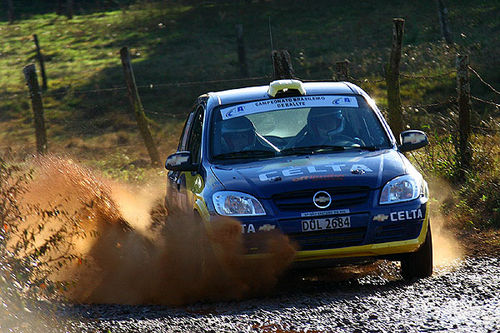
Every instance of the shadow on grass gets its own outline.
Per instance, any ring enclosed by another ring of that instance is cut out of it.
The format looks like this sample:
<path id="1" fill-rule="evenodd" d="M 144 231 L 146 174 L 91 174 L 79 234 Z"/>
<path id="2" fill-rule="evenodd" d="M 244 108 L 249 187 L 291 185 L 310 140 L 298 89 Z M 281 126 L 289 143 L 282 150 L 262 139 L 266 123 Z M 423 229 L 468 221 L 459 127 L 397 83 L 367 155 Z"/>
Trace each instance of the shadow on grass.
<path id="1" fill-rule="evenodd" d="M 350 71 L 354 78 L 371 77 L 382 77 L 384 64 L 387 60 L 391 43 L 393 17 L 405 17 L 405 45 L 412 44 L 413 49 L 438 41 L 440 36 L 435 3 L 417 3 L 402 1 L 380 4 L 364 2 L 347 8 L 344 1 L 315 1 L 314 6 L 299 1 L 293 2 L 279 0 L 268 2 L 228 1 L 199 2 L 189 1 L 140 3 L 122 12 L 120 22 L 108 27 L 98 26 L 96 32 L 90 21 L 88 33 L 113 35 L 104 47 L 115 50 L 110 57 L 116 57 L 116 65 L 100 70 L 88 81 L 73 88 L 77 91 L 96 90 L 112 88 L 117 90 L 70 94 L 59 100 L 72 113 L 67 119 L 67 129 L 74 133 L 92 136 L 119 128 L 130 129 L 129 125 L 116 119 L 114 115 L 133 120 L 126 91 L 118 51 L 123 46 L 129 47 L 139 92 L 147 115 L 161 127 L 175 116 L 183 120 L 198 95 L 207 92 L 268 83 L 269 79 L 243 81 L 209 82 L 241 78 L 236 49 L 235 24 L 243 24 L 248 66 L 251 77 L 271 76 L 272 70 L 270 48 L 289 49 L 297 77 L 304 79 L 330 80 L 335 62 L 348 58 L 351 62 Z M 413 58 L 426 51 L 417 51 L 403 56 L 402 71 L 415 72 L 429 68 L 429 63 Z M 463 20 L 472 7 L 463 0 L 448 8 L 457 23 Z M 489 19 L 494 9 L 485 7 L 482 16 Z M 105 8 L 115 9 L 129 2 L 121 1 Z M 442 90 L 426 87 L 431 94 L 441 94 Z M 436 61 L 448 63 L 440 66 L 449 66 L 449 59 L 444 57 Z M 454 89 L 453 82 L 444 89 L 448 92 Z M 194 82 L 187 85 L 172 85 L 172 83 Z M 272 41 L 270 40 L 269 21 L 272 28 Z M 88 10 L 100 10 L 96 7 Z"/>

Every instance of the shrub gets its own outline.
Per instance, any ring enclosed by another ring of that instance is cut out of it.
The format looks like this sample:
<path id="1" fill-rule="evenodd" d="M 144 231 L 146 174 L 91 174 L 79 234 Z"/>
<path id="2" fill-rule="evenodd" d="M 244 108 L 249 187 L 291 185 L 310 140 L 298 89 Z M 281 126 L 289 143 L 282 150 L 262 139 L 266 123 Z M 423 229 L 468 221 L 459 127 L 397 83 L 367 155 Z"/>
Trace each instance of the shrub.
<path id="1" fill-rule="evenodd" d="M 500 135 L 497 133 L 493 135 L 474 135 L 471 139 L 471 146 L 473 153 L 470 169 L 462 173 L 458 162 L 454 139 L 452 134 L 429 134 L 431 144 L 423 150 L 410 154 L 410 158 L 428 178 L 436 178 L 444 180 L 452 187 L 452 201 L 447 201 L 444 207 L 446 213 L 451 215 L 453 220 L 461 222 L 465 226 L 471 226 L 477 228 L 500 228 Z"/>
<path id="2" fill-rule="evenodd" d="M 51 281 L 50 275 L 72 261 L 81 259 L 73 248 L 73 241 L 75 237 L 85 237 L 84 233 L 80 226 L 80 221 L 59 207 L 41 207 L 40 205 L 23 202 L 23 197 L 28 190 L 33 176 L 33 169 L 26 170 L 22 164 L 11 161 L 8 153 L 0 155 L 0 269 L 6 289 L 2 288 L 2 292 L 7 290 L 11 298 L 27 297 L 35 300 L 41 296 L 55 296 L 58 289 L 65 288 L 63 284 Z"/>

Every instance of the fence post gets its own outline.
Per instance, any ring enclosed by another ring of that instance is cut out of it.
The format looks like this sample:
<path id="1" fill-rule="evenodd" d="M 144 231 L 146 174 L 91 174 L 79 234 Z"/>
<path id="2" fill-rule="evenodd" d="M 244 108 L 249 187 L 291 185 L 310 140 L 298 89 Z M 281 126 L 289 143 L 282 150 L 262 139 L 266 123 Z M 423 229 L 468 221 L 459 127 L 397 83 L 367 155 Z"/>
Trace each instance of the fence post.
<path id="1" fill-rule="evenodd" d="M 393 21 L 394 26 L 393 31 L 392 46 L 389 63 L 386 69 L 387 96 L 388 102 L 388 112 L 389 124 L 396 138 L 399 139 L 399 135 L 403 130 L 403 124 L 400 91 L 400 67 L 402 43 L 403 37 L 404 19 L 400 18 L 394 18 Z"/>
<path id="2" fill-rule="evenodd" d="M 442 37 L 445 39 L 446 43 L 450 45 L 453 44 L 453 40 L 450 28 L 448 22 L 448 11 L 445 5 L 443 0 L 437 0 L 438 11 L 439 21 L 440 21 L 441 33 Z"/>
<path id="3" fill-rule="evenodd" d="M 63 0 L 57 0 L 56 14 L 58 15 L 62 15 L 63 13 L 63 3 L 62 5 Z"/>
<path id="4" fill-rule="evenodd" d="M 44 155 L 47 151 L 47 140 L 44 117 L 43 105 L 39 86 L 36 72 L 36 68 L 34 64 L 31 64 L 24 67 L 23 71 L 27 85 L 29 89 L 34 117 L 34 124 L 35 128 L 36 142 L 37 152 Z"/>
<path id="5" fill-rule="evenodd" d="M 67 0 L 66 3 L 66 15 L 68 19 L 72 19 L 73 17 L 73 0 Z"/>
<path id="6" fill-rule="evenodd" d="M 243 25 L 241 24 L 237 24 L 236 26 L 237 38 L 237 47 L 238 57 L 241 75 L 244 77 L 248 77 L 249 76 L 247 63 L 246 60 L 246 54 L 243 36 Z"/>
<path id="7" fill-rule="evenodd" d="M 345 61 L 336 62 L 336 81 L 348 81 L 349 75 L 348 71 L 349 61 L 347 60 L 343 60 Z"/>
<path id="8" fill-rule="evenodd" d="M 283 79 L 289 79 L 294 78 L 294 73 L 289 52 L 286 50 L 272 50 L 273 70 L 273 76 L 274 80 Z"/>
<path id="9" fill-rule="evenodd" d="M 153 165 L 157 166 L 161 165 L 159 154 L 149 129 L 148 120 L 145 115 L 143 106 L 141 102 L 135 80 L 135 78 L 131 64 L 129 52 L 127 47 L 123 47 L 120 51 L 121 58 L 130 102 L 135 115 L 139 130 L 141 134 L 147 149 Z"/>
<path id="10" fill-rule="evenodd" d="M 470 84 L 468 67 L 469 65 L 469 57 L 466 55 L 462 55 L 458 54 L 456 59 L 457 75 L 457 88 L 458 98 L 459 120 L 459 143 L 458 141 L 460 167 L 462 176 L 464 171 L 470 167 L 472 155 L 469 139 L 471 128 L 470 120 L 471 114 Z"/>
<path id="11" fill-rule="evenodd" d="M 40 70 L 42 78 L 42 90 L 45 91 L 47 90 L 47 81 L 44 63 L 43 55 L 42 55 L 38 39 L 36 34 L 34 34 L 33 37 L 36 48 L 37 58 L 40 66 Z"/>
<path id="12" fill-rule="evenodd" d="M 6 0 L 6 3 L 8 15 L 9 24 L 12 24 L 14 21 L 14 11 L 13 0 Z"/>

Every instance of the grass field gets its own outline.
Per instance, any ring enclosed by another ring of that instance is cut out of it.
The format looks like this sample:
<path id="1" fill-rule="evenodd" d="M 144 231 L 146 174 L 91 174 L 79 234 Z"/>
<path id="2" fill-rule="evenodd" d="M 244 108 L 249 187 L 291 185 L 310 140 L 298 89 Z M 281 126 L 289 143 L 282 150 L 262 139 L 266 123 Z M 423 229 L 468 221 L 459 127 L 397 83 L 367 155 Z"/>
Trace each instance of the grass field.
<path id="1" fill-rule="evenodd" d="M 272 77 L 271 48 L 289 50 L 297 77 L 304 80 L 332 80 L 336 60 L 349 59 L 351 79 L 374 97 L 384 111 L 387 102 L 383 74 L 390 50 L 392 34 L 392 17 L 402 17 L 406 20 L 402 63 L 401 94 L 407 126 L 427 130 L 437 150 L 423 167 L 433 174 L 456 183 L 458 193 L 465 182 L 481 193 L 482 183 L 489 184 L 499 176 L 498 131 L 499 107 L 473 101 L 473 123 L 476 133 L 478 170 L 483 170 L 478 181 L 458 181 L 454 176 L 453 138 L 455 134 L 456 108 L 451 100 L 456 96 L 455 56 L 459 52 L 470 54 L 471 66 L 497 90 L 500 85 L 499 1 L 465 0 L 447 1 L 450 23 L 456 45 L 448 46 L 442 40 L 435 1 L 367 1 L 349 5 L 342 1 L 151 1 L 80 1 L 71 20 L 55 13 L 55 5 L 42 1 L 15 1 L 17 19 L 10 25 L 4 11 L 0 17 L 0 149 L 12 148 L 18 159 L 35 153 L 32 113 L 22 71 L 24 66 L 35 61 L 35 50 L 32 35 L 37 34 L 44 55 L 49 88 L 43 95 L 50 153 L 69 156 L 114 178 L 141 182 L 150 172 L 147 154 L 137 130 L 128 102 L 118 50 L 125 45 L 129 47 L 140 95 L 162 158 L 175 148 L 181 125 L 195 98 L 201 93 L 255 84 L 267 84 Z M 250 78 L 241 78 L 236 51 L 236 24 L 243 24 Z M 473 95 L 487 101 L 498 101 L 498 95 L 472 75 L 471 90 Z M 483 142 L 492 147 L 488 172 L 484 172 L 481 148 Z M 498 218 L 499 198 L 492 200 Z"/>

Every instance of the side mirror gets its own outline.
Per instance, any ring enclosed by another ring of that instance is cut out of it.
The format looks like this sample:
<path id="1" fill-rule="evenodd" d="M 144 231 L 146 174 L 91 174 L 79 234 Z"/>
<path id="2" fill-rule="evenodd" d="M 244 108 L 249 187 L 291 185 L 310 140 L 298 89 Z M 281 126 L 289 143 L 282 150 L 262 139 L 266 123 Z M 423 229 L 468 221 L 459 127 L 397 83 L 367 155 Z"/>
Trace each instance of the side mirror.
<path id="1" fill-rule="evenodd" d="M 169 156 L 168 157 L 165 163 L 165 169 L 173 171 L 195 171 L 198 169 L 198 165 L 192 163 L 191 157 L 191 153 L 188 151 L 180 151 L 182 152 L 177 152 Z"/>
<path id="2" fill-rule="evenodd" d="M 426 135 L 423 131 L 415 130 L 409 130 L 403 131 L 400 135 L 400 139 L 401 145 L 398 147 L 401 152 L 406 152 L 418 149 L 425 146 L 429 144 L 428 139 Z"/>

